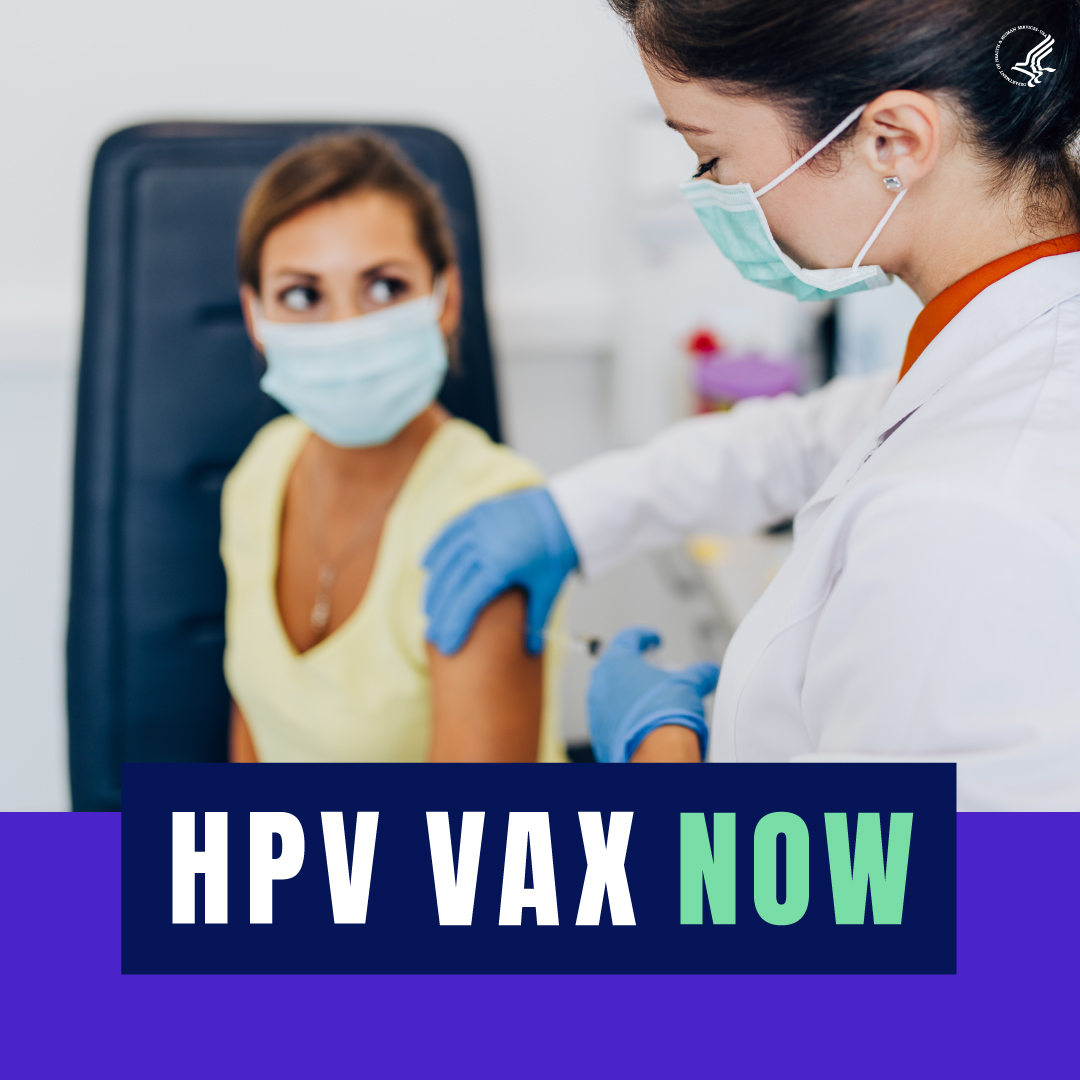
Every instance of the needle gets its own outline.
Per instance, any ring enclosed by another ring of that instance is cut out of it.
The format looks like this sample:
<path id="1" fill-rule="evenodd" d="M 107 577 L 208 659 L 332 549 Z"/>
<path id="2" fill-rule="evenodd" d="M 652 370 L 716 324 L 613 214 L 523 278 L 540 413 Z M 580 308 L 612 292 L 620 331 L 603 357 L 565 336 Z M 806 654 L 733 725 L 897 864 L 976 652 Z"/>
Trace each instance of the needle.
<path id="1" fill-rule="evenodd" d="M 543 634 L 546 641 L 556 644 L 562 644 L 571 650 L 580 654 L 595 657 L 602 651 L 603 641 L 599 638 L 547 630 Z"/>

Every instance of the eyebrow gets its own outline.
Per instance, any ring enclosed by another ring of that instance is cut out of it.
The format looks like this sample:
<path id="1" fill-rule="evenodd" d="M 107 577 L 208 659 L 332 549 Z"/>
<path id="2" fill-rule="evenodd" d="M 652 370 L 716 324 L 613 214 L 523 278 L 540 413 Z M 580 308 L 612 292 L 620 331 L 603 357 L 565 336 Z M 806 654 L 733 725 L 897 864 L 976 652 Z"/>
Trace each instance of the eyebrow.
<path id="1" fill-rule="evenodd" d="M 408 270 L 411 266 L 408 262 L 400 260 L 387 260 L 362 272 L 361 276 L 366 279 L 378 277 L 387 272 L 396 268 Z"/>
<path id="2" fill-rule="evenodd" d="M 319 275 L 310 271 L 305 270 L 301 270 L 285 267 L 273 269 L 268 276 L 273 277 L 293 277 L 311 280 L 316 280 Z"/>
<path id="3" fill-rule="evenodd" d="M 374 266 L 362 271 L 360 276 L 366 279 L 377 277 L 396 268 L 408 269 L 409 263 L 399 260 L 386 260 Z M 302 270 L 286 267 L 282 267 L 271 271 L 270 278 L 297 278 L 309 281 L 316 281 L 320 276 L 319 274 L 308 270 Z"/>
<path id="4" fill-rule="evenodd" d="M 666 126 L 682 134 L 705 136 L 712 134 L 709 130 L 668 118 L 664 118 Z"/>

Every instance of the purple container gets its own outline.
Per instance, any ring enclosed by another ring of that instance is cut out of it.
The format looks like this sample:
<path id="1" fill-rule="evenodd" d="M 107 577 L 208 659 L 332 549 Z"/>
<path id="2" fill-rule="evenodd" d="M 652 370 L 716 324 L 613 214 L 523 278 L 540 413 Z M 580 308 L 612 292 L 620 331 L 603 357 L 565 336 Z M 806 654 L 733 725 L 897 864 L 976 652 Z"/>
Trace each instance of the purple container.
<path id="1" fill-rule="evenodd" d="M 729 359 L 719 356 L 699 362 L 695 376 L 696 388 L 703 398 L 716 402 L 734 402 L 754 397 L 769 397 L 798 390 L 801 374 L 795 365 L 789 362 L 767 360 L 759 355 L 752 354 L 737 358 Z"/>

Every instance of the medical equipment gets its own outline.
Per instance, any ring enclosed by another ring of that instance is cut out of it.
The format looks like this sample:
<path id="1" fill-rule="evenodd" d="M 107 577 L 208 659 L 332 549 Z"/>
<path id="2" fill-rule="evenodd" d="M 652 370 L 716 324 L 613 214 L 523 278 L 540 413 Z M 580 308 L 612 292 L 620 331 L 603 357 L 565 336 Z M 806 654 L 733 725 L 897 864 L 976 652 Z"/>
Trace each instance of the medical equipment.
<path id="1" fill-rule="evenodd" d="M 876 265 L 862 266 L 861 262 L 906 193 L 906 189 L 900 189 L 850 267 L 807 269 L 801 267 L 782 251 L 773 236 L 758 198 L 774 188 L 817 154 L 859 118 L 865 107 L 854 111 L 805 154 L 772 181 L 756 191 L 749 183 L 722 185 L 706 179 L 693 179 L 680 185 L 682 192 L 717 245 L 747 279 L 769 287 L 790 293 L 800 300 L 827 300 L 849 293 L 874 289 L 891 284 L 893 278 Z"/>
<path id="2" fill-rule="evenodd" d="M 674 725 L 690 728 L 697 734 L 704 759 L 708 738 L 703 699 L 716 688 L 720 668 L 712 662 L 699 662 L 677 672 L 666 672 L 648 663 L 642 654 L 660 645 L 660 636 L 652 629 L 636 627 L 623 630 L 613 639 L 593 673 L 588 690 L 588 707 L 591 739 L 596 759 L 601 762 L 627 762 L 647 734 L 661 726 Z"/>
<path id="3" fill-rule="evenodd" d="M 738 353 L 724 347 L 710 331 L 700 331 L 692 336 L 687 350 L 693 362 L 692 381 L 697 396 L 698 412 L 725 411 L 739 401 L 755 397 L 771 397 L 798 390 L 802 379 L 799 364 L 792 360 L 768 358 L 757 351 Z"/>
<path id="4" fill-rule="evenodd" d="M 601 638 L 567 633 L 551 630 L 544 630 L 543 635 L 544 641 L 561 646 L 581 655 L 594 658 L 598 657 L 603 650 L 604 644 Z"/>

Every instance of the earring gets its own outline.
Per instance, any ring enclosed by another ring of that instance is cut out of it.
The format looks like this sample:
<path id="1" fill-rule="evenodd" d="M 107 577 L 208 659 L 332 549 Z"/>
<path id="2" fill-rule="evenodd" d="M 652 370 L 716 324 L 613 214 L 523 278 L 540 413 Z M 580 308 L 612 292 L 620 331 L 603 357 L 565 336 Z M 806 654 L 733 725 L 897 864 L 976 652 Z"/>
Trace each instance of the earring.
<path id="1" fill-rule="evenodd" d="M 902 180 L 897 176 L 891 176 L 883 178 L 883 183 L 888 190 L 893 192 L 901 190 L 902 186 Z"/>

